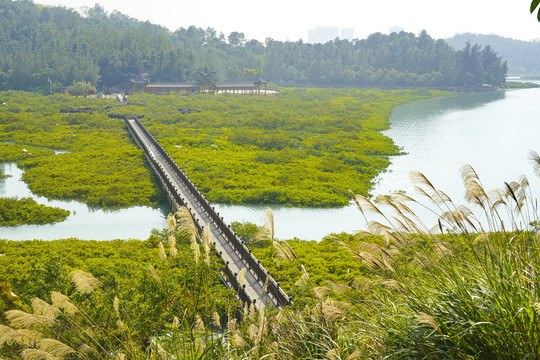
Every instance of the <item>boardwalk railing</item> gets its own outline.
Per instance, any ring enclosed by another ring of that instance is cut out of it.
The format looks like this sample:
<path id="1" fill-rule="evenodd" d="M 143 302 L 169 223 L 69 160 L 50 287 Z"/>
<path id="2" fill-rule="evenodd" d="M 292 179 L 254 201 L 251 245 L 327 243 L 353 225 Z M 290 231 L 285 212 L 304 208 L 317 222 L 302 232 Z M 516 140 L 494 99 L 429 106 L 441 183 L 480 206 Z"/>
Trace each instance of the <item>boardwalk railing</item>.
<path id="1" fill-rule="evenodd" d="M 224 221 L 215 210 L 214 208 L 169 155 L 140 122 L 136 116 L 133 121 L 134 121 L 138 127 L 152 143 L 151 145 L 167 163 L 168 166 L 183 183 L 191 194 L 193 198 L 208 216 L 219 231 L 232 247 L 240 256 L 247 266 L 249 270 L 253 271 L 258 281 L 262 284 L 267 284 L 266 290 L 277 306 L 282 306 L 289 305 L 291 300 L 276 281 L 254 256 L 244 243 Z M 189 203 L 183 197 L 181 193 L 168 179 L 161 164 L 153 157 L 152 153 L 144 140 L 138 136 L 138 132 L 133 129 L 131 124 L 126 117 L 122 117 L 134 139 L 145 153 L 149 161 L 152 168 L 158 176 L 160 182 L 170 199 L 174 202 L 173 206 L 186 205 Z M 228 263 L 225 263 L 224 272 L 228 280 L 226 284 L 237 293 L 241 301 L 258 306 L 257 302 L 245 290 L 245 285 L 241 286 L 237 280 L 237 274 L 232 271 Z M 197 226 L 199 233 L 202 233 L 205 224 L 200 224 L 197 220 L 195 215 L 193 209 L 188 208 Z"/>

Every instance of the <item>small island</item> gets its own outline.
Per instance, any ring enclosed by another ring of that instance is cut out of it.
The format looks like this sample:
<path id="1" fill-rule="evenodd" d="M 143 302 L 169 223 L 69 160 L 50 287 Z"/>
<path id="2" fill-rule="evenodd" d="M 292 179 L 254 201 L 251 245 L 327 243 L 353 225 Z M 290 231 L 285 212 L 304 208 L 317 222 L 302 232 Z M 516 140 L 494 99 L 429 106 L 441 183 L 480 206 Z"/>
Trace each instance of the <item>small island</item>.
<path id="1" fill-rule="evenodd" d="M 0 226 L 12 226 L 36 224 L 49 224 L 63 221 L 72 213 L 68 210 L 39 204 L 34 200 L 30 198 L 24 198 L 20 199 L 14 198 L 0 198 Z"/>

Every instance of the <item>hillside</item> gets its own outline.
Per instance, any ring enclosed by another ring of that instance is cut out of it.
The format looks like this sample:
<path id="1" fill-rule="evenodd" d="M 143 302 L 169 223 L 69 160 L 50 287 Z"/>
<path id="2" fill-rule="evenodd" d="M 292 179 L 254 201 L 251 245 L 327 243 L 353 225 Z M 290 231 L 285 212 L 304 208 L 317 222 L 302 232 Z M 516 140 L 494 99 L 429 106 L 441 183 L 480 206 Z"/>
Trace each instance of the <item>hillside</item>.
<path id="1" fill-rule="evenodd" d="M 114 89 L 127 90 L 131 89 L 130 80 L 143 72 L 152 82 L 195 81 L 199 71 L 207 65 L 217 73 L 218 80 L 245 81 L 259 74 L 281 86 L 356 87 L 428 87 L 473 86 L 484 84 L 500 85 L 504 83 L 506 68 L 501 58 L 488 48 L 472 47 L 457 52 L 444 41 L 432 39 L 424 30 L 419 35 L 403 32 L 386 35 L 377 32 L 364 39 L 351 41 L 337 40 L 322 44 L 276 41 L 269 38 L 263 43 L 245 38 L 242 32 L 233 32 L 227 35 L 210 28 L 206 30 L 190 26 L 172 32 L 160 26 L 136 20 L 118 12 L 108 14 L 99 4 L 82 14 L 71 9 L 39 5 L 29 1 L 0 0 L 0 90 L 19 90 L 36 91 L 46 94 L 77 82 L 89 82 L 100 90 Z"/>
<path id="2" fill-rule="evenodd" d="M 508 62 L 509 67 L 508 71 L 510 75 L 527 75 L 540 76 L 540 64 L 538 60 L 540 57 L 540 42 L 536 41 L 524 41 L 507 38 L 496 35 L 484 35 L 478 34 L 467 33 L 463 34 L 458 34 L 453 37 L 445 41 L 457 50 L 464 47 L 468 41 L 472 44 L 478 44 L 485 47 L 489 45 Z"/>

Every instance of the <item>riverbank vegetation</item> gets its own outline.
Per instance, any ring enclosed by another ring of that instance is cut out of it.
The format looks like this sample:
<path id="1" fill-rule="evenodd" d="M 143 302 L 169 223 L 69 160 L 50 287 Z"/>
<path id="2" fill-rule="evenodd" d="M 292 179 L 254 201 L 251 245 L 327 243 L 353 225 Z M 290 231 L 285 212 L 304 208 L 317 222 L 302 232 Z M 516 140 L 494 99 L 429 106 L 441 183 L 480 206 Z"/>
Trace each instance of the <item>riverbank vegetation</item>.
<path id="1" fill-rule="evenodd" d="M 348 188 L 367 196 L 374 178 L 389 165 L 388 157 L 400 153 L 392 141 L 379 133 L 390 126 L 388 119 L 394 106 L 417 99 L 445 94 L 424 89 L 409 91 L 394 91 L 339 89 L 286 89 L 279 97 L 205 96 L 190 97 L 139 95 L 131 97 L 132 101 L 145 105 L 144 110 L 147 114 L 141 121 L 183 169 L 187 163 L 188 175 L 211 202 L 246 204 L 250 203 L 277 204 L 318 207 L 341 206 L 348 204 Z M 168 114 L 152 114 L 160 109 L 195 108 L 203 112 L 182 115 Z M 142 110 L 129 106 L 116 111 L 134 112 Z"/>
<path id="2" fill-rule="evenodd" d="M 13 338 L 6 325 L 0 325 L 0 353 L 3 358 L 11 358 L 28 348 L 54 353 L 56 347 L 39 347 L 42 339 L 52 337 L 60 342 L 82 351 L 76 358 L 101 359 L 122 350 L 130 358 L 140 358 L 146 348 L 150 350 L 157 334 L 182 328 L 183 341 L 192 343 L 196 340 L 193 328 L 203 322 L 210 325 L 216 314 L 225 314 L 236 309 L 234 294 L 220 285 L 217 269 L 221 266 L 213 255 L 209 253 L 201 246 L 201 260 L 193 256 L 194 245 L 190 235 L 179 231 L 166 229 L 160 232 L 155 231 L 147 241 L 84 241 L 73 239 L 54 241 L 24 241 L 18 242 L 0 241 L 0 263 L 3 270 L 0 278 L 0 323 L 13 325 L 14 317 L 23 316 L 29 321 L 18 324 L 32 331 L 23 331 L 33 338 L 22 347 L 16 343 L 22 338 Z M 39 325 L 31 320 L 33 315 L 23 315 L 33 312 L 40 320 L 52 314 L 41 312 L 46 308 L 54 312 L 52 321 L 42 321 Z M 193 351 L 191 347 L 175 344 L 179 350 Z M 197 341 L 209 340 L 203 337 L 199 339 L 200 332 L 196 330 Z M 39 311 L 36 304 L 45 306 Z M 80 331 L 91 327 L 91 331 Z M 86 344 L 81 350 L 82 342 Z"/>
<path id="3" fill-rule="evenodd" d="M 540 87 L 540 84 L 535 83 L 531 82 L 524 82 L 508 81 L 506 84 L 506 88 L 509 89 L 523 89 L 536 88 Z"/>
<path id="4" fill-rule="evenodd" d="M 187 163 L 188 175 L 210 201 L 235 204 L 258 203 L 322 207 L 347 205 L 349 201 L 347 189 L 367 196 L 374 178 L 389 165 L 388 156 L 399 154 L 399 149 L 381 131 L 388 128 L 391 111 L 399 104 L 446 93 L 423 90 L 286 89 L 279 97 L 224 95 L 217 96 L 201 95 L 186 97 L 173 96 L 135 95 L 128 100 L 134 105 L 119 107 L 111 100 L 75 98 L 63 95 L 44 96 L 25 92 L 5 92 L 0 94 L 9 106 L 0 112 L 0 145 L 0 156 L 7 161 L 17 161 L 24 170 L 23 178 L 33 193 L 55 199 L 80 199 L 91 206 L 107 207 L 155 204 L 163 195 L 151 178 L 150 170 L 144 166 L 144 155 L 131 140 L 122 120 L 109 118 L 106 113 L 144 114 L 141 121 L 183 169 Z M 89 112 L 63 115 L 58 110 L 71 107 L 87 107 Z M 183 114 L 177 110 L 186 108 L 202 110 Z M 55 155 L 51 148 L 64 151 Z"/>
<path id="5" fill-rule="evenodd" d="M 0 226 L 14 226 L 26 224 L 47 224 L 64 221 L 70 214 L 70 211 L 55 207 L 38 204 L 32 198 L 24 198 L 20 199 L 14 198 L 0 198 Z"/>
<path id="6" fill-rule="evenodd" d="M 178 29 L 172 32 L 163 27 L 134 19 L 116 11 L 109 14 L 98 4 L 81 14 L 72 9 L 34 4 L 30 1 L 17 1 L 1 0 L 0 31 L 2 41 L 10 45 L 0 47 L 0 90 L 15 89 L 40 92 L 46 94 L 74 84 L 82 79 L 101 90 L 120 89 L 124 91 L 131 89 L 130 80 L 144 72 L 152 82 L 196 81 L 199 72 L 207 65 L 216 72 L 220 80 L 239 81 L 251 81 L 258 73 L 280 86 L 393 87 L 453 87 L 490 85 L 499 86 L 504 84 L 507 65 L 493 50 L 494 46 L 463 45 L 457 52 L 443 40 L 435 40 L 424 31 L 417 34 L 401 32 L 388 35 L 377 33 L 369 35 L 366 39 L 342 40 L 338 39 L 322 44 L 312 44 L 301 41 L 278 41 L 268 38 L 263 42 L 246 38 L 242 32 L 234 31 L 227 35 L 219 33 L 219 29 L 190 27 Z"/>
<path id="7" fill-rule="evenodd" d="M 465 166 L 462 170 L 466 199 L 483 216 L 475 217 L 468 207 L 455 203 L 420 173 L 412 174 L 424 201 L 399 193 L 376 204 L 358 194 L 352 194 L 362 215 L 378 218 L 367 223 L 368 230 L 355 236 L 344 234 L 332 235 L 319 244 L 293 240 L 287 241 L 255 236 L 255 240 L 265 240 L 265 246 L 254 248 L 261 260 L 294 296 L 293 305 L 282 310 L 238 308 L 235 318 L 231 299 L 226 291 L 214 299 L 214 292 L 223 291 L 219 285 L 210 285 L 204 305 L 193 300 L 201 289 L 197 281 L 211 273 L 208 263 L 213 264 L 214 258 L 207 258 L 203 245 L 196 252 L 189 233 L 169 230 L 155 231 L 148 241 L 82 242 L 73 239 L 54 242 L 0 242 L 0 265 L 8 270 L 1 280 L 11 296 L 3 295 L 5 312 L 0 334 L 1 343 L 0 354 L 7 359 L 16 358 L 21 351 L 54 353 L 60 347 L 82 358 L 102 358 L 120 353 L 147 359 L 166 359 L 172 356 L 187 359 L 259 359 L 263 357 L 289 359 L 389 359 L 438 359 L 459 358 L 482 359 L 511 359 L 534 358 L 540 353 L 537 276 L 540 271 L 540 253 L 538 245 L 538 211 L 525 178 L 510 182 L 502 189 L 486 191 L 472 168 Z M 438 213 L 435 224 L 424 223 L 410 210 L 410 204 L 419 202 Z M 93 357 L 79 351 L 81 344 L 86 344 L 94 353 Z M 540 175 L 540 156 L 533 154 L 536 170 Z M 47 337 L 55 338 L 57 347 L 47 348 Z M 88 273 L 72 272 L 76 267 L 91 271 L 97 279 Z M 94 326 L 91 333 L 79 332 L 90 324 Z M 203 266 L 207 275 L 200 275 L 198 266 Z M 182 298 L 184 308 L 174 307 Z"/>
<path id="8" fill-rule="evenodd" d="M 145 167 L 143 154 L 131 141 L 121 121 L 109 119 L 106 114 L 80 114 L 62 115 L 59 111 L 61 107 L 93 106 L 104 107 L 116 104 L 108 99 L 99 101 L 62 95 L 44 96 L 32 93 L 10 91 L 1 93 L 2 98 L 8 103 L 8 107 L 0 111 L 0 158 L 4 161 L 17 162 L 24 170 L 23 179 L 33 193 L 53 199 L 79 199 L 91 206 L 108 207 L 116 206 L 155 205 L 163 196 L 157 186 L 152 181 L 150 170 Z M 61 151 L 57 155 L 53 149 Z"/>

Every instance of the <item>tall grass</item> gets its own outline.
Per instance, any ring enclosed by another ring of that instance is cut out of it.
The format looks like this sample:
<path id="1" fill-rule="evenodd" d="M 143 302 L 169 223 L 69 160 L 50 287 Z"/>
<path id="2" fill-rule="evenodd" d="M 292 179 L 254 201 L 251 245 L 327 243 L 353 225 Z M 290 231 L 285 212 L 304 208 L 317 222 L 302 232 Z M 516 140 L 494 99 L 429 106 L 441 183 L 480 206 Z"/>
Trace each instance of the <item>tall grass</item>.
<path id="1" fill-rule="evenodd" d="M 35 298 L 31 313 L 14 310 L 6 312 L 7 325 L 0 325 L 0 345 L 4 358 L 127 359 L 347 359 L 540 359 L 540 262 L 538 206 L 525 177 L 504 184 L 503 189 L 485 190 L 475 170 L 466 165 L 461 172 L 468 206 L 457 204 L 421 173 L 413 172 L 412 178 L 420 195 L 418 199 L 399 193 L 373 201 L 359 195 L 351 195 L 367 222 L 367 231 L 358 232 L 355 244 L 336 241 L 336 247 L 344 248 L 367 269 L 364 276 L 348 280 L 347 284 L 315 284 L 289 243 L 275 239 L 272 213 L 267 211 L 268 220 L 256 238 L 266 242 L 278 263 L 299 268 L 302 274 L 296 283 L 300 293 L 313 300 L 278 310 L 244 306 L 243 313 L 235 300 L 216 301 L 208 291 L 216 280 L 207 234 L 197 234 L 185 210 L 168 219 L 169 234 L 157 247 L 162 266 L 148 268 L 148 292 L 161 299 L 157 304 L 166 304 L 173 316 L 166 327 L 158 330 L 146 341 L 137 337 L 135 327 L 119 299 L 110 295 L 98 297 L 108 305 L 113 325 L 97 323 L 65 295 L 54 293 L 50 304 Z M 92 296 L 102 290 L 103 284 L 88 273 L 72 272 L 72 281 L 80 296 Z M 178 257 L 177 241 L 190 244 L 193 266 L 185 279 L 177 277 L 179 269 L 188 266 Z M 419 206 L 436 215 L 434 223 L 429 223 L 413 210 Z M 531 153 L 535 171 L 540 176 L 540 156 Z"/>
<path id="2" fill-rule="evenodd" d="M 367 222 L 372 235 L 385 237 L 385 248 L 368 251 L 361 257 L 380 278 L 381 282 L 395 281 L 399 285 L 400 293 L 384 298 L 379 295 L 379 305 L 387 310 L 387 315 L 373 331 L 382 343 L 381 354 L 389 358 L 474 359 L 540 359 L 540 260 L 537 204 L 531 193 L 527 179 L 523 176 L 517 181 L 505 183 L 504 188 L 486 191 L 475 171 L 469 165 L 462 168 L 462 177 L 468 202 L 476 209 L 456 204 L 442 191 L 438 189 L 421 173 L 412 173 L 418 192 L 429 202 L 425 206 L 437 215 L 437 222 L 431 226 L 422 222 L 406 203 L 422 203 L 401 193 L 382 201 L 391 211 L 389 215 L 376 204 L 361 196 L 354 197 L 363 214 L 375 213 L 384 220 Z M 538 163 L 538 157 L 535 153 L 530 156 Z"/>

